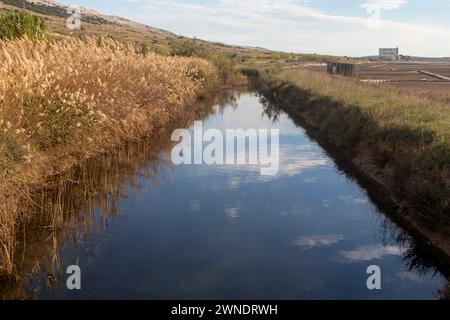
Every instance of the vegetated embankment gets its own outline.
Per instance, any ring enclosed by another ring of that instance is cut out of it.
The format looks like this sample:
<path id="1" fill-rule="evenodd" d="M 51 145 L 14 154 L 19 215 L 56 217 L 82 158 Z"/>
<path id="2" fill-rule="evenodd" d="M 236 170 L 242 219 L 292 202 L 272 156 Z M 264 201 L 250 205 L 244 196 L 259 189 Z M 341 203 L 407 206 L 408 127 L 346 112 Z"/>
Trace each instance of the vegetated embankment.
<path id="1" fill-rule="evenodd" d="M 180 57 L 165 57 L 151 53 L 141 54 L 132 46 L 104 38 L 67 39 L 60 41 L 33 41 L 23 38 L 10 41 L 0 41 L 0 276 L 14 274 L 14 259 L 16 243 L 22 235 L 18 235 L 16 228 L 20 220 L 27 219 L 27 211 L 22 210 L 22 204 L 31 199 L 30 195 L 34 190 L 45 187 L 51 181 L 51 177 L 62 174 L 85 160 L 106 152 L 127 141 L 154 134 L 178 117 L 189 111 L 191 104 L 218 84 L 218 73 L 216 67 L 203 59 Z"/>
<path id="2" fill-rule="evenodd" d="M 278 105 L 294 118 L 300 119 L 305 123 L 330 147 L 351 163 L 375 185 L 388 191 L 397 213 L 397 218 L 403 221 L 407 227 L 429 241 L 450 256 L 450 110 L 448 105 L 431 99 L 424 99 L 420 93 L 407 95 L 391 88 L 378 85 L 361 83 L 354 79 L 335 77 L 303 70 L 293 70 L 261 72 L 256 70 L 247 70 L 247 74 L 266 98 Z"/>

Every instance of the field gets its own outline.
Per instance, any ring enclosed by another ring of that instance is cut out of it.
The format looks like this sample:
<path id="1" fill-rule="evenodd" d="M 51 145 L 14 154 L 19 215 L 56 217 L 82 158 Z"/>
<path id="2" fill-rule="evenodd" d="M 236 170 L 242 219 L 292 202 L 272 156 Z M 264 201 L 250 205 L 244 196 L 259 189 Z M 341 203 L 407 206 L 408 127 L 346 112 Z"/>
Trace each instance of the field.
<path id="1" fill-rule="evenodd" d="M 381 83 L 392 87 L 401 89 L 403 91 L 410 89 L 416 92 L 419 91 L 432 97 L 437 98 L 443 98 L 447 101 L 450 94 L 450 62 L 415 62 L 411 61 L 399 62 L 361 62 L 356 64 L 356 68 L 355 77 L 363 82 L 376 83 Z M 322 64 L 306 66 L 307 69 L 322 73 L 326 73 L 326 66 Z"/>
<path id="2" fill-rule="evenodd" d="M 394 82 L 436 82 L 442 80 L 450 82 L 450 79 L 443 79 L 446 77 L 450 77 L 450 62 L 388 62 L 384 63 L 366 63 L 357 66 L 357 76 L 361 79 L 365 79 L 384 80 Z M 432 76 L 431 74 L 435 74 L 437 76 Z M 441 79 L 438 75 L 442 75 Z"/>

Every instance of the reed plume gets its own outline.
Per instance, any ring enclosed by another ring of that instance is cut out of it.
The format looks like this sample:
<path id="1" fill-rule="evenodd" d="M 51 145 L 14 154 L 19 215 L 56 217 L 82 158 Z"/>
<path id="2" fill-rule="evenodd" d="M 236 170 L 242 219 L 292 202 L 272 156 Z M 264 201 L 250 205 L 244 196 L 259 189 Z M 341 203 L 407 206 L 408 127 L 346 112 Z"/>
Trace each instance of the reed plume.
<path id="1" fill-rule="evenodd" d="M 51 177 L 66 172 L 71 168 L 126 141 L 145 136 L 169 123 L 171 119 L 188 110 L 190 102 L 216 84 L 218 80 L 217 69 L 210 63 L 202 59 L 182 57 L 165 57 L 154 54 L 142 54 L 131 45 L 117 42 L 109 38 L 86 37 L 82 39 L 70 38 L 59 41 L 43 41 L 37 42 L 24 38 L 12 41 L 0 41 L 0 199 L 0 274 L 11 274 L 14 270 L 14 244 L 17 239 L 14 226 L 28 213 L 21 211 L 21 203 L 29 198 L 31 190 L 45 186 Z"/>

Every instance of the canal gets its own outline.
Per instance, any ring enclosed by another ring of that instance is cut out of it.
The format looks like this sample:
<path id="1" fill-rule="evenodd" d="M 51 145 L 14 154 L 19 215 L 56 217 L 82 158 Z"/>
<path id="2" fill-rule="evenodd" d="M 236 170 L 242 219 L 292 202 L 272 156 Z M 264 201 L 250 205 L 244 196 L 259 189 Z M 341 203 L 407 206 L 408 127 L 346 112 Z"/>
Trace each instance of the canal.
<path id="1" fill-rule="evenodd" d="M 256 92 L 237 90 L 207 106 L 191 120 L 203 120 L 204 129 L 280 129 L 279 172 L 273 176 L 262 176 L 258 166 L 244 165 L 172 165 L 170 131 L 162 138 L 132 146 L 77 173 L 73 186 L 62 188 L 54 198 L 65 203 L 61 212 L 52 214 L 50 233 L 42 223 L 34 231 L 34 239 L 28 239 L 27 252 L 33 252 L 31 260 L 23 263 L 24 283 L 20 291 L 33 298 L 92 299 L 107 298 L 122 299 L 437 299 L 446 285 L 445 276 L 439 272 L 433 257 L 426 256 L 413 237 L 386 217 L 357 182 L 341 171 L 329 155 L 284 113 L 268 106 Z M 79 265 L 82 272 L 82 290 L 66 289 L 66 267 L 75 264 Z M 368 290 L 367 285 L 367 268 L 374 265 L 381 269 L 381 290 Z"/>

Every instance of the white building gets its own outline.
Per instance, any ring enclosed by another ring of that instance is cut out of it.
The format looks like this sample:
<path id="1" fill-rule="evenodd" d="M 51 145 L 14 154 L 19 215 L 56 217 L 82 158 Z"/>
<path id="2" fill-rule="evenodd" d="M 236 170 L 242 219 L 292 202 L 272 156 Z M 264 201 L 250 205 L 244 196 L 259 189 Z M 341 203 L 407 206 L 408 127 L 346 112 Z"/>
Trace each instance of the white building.
<path id="1" fill-rule="evenodd" d="M 398 47 L 396 48 L 380 48 L 379 51 L 379 56 L 381 59 L 398 60 L 399 60 L 399 49 Z"/>

